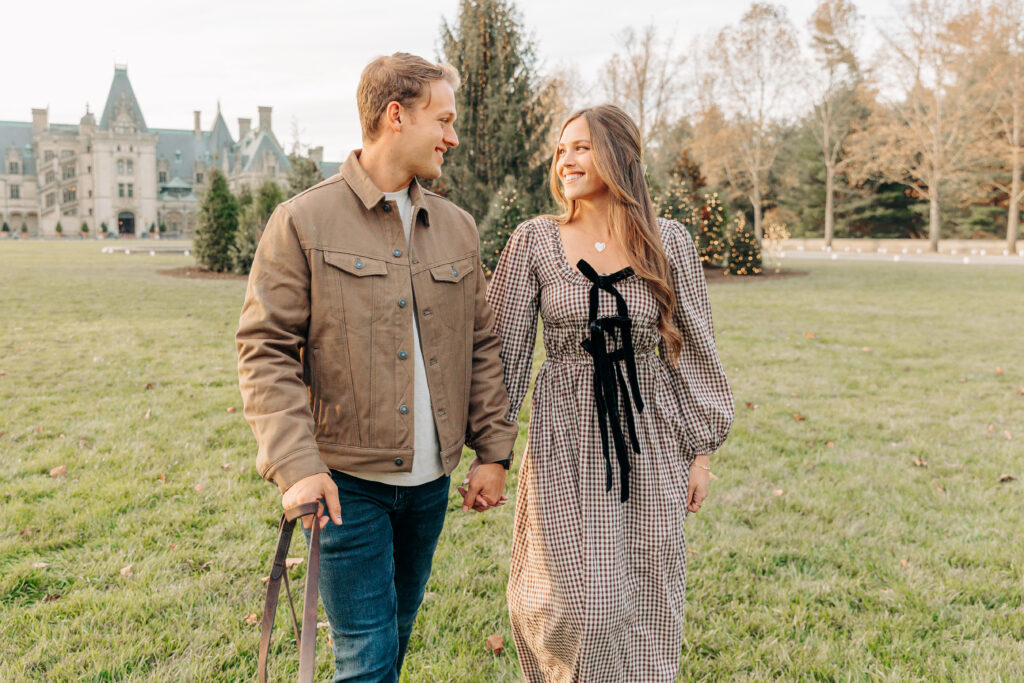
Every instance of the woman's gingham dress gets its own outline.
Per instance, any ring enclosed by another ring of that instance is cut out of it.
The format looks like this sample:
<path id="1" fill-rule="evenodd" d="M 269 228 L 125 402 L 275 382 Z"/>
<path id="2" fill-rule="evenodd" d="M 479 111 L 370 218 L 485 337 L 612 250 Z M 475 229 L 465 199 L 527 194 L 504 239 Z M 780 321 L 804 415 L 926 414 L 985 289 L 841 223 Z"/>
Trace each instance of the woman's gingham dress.
<path id="1" fill-rule="evenodd" d="M 519 660 L 528 681 L 674 681 L 681 651 L 686 559 L 684 532 L 689 466 L 694 455 L 714 452 L 729 432 L 734 410 L 733 398 L 716 351 L 704 275 L 691 237 L 679 223 L 658 219 L 678 298 L 673 318 L 684 339 L 679 363 L 670 363 L 657 327 L 658 307 L 645 282 L 633 274 L 613 284 L 628 306 L 640 402 L 620 390 L 617 396 L 621 433 L 629 433 L 625 411 L 633 410 L 639 454 L 629 447 L 628 498 L 622 503 L 622 477 L 612 448 L 609 480 L 594 387 L 595 363 L 580 343 L 591 338 L 588 320 L 591 280 L 566 262 L 556 221 L 541 217 L 520 224 L 508 242 L 488 289 L 488 300 L 494 311 L 511 406 L 510 418 L 515 420 L 530 383 L 538 310 L 542 319 L 546 359 L 536 377 L 526 453 L 519 472 L 508 596 L 509 609 Z M 616 297 L 604 289 L 598 293 L 598 316 L 617 315 Z"/>

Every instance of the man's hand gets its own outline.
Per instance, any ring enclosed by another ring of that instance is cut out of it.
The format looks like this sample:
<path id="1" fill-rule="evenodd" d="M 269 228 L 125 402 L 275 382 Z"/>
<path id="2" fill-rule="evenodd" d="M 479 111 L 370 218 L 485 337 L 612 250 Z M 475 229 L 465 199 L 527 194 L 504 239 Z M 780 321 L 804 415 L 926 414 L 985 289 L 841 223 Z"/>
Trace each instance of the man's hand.
<path id="1" fill-rule="evenodd" d="M 698 455 L 691 464 L 689 475 L 689 483 L 686 501 L 689 512 L 697 513 L 708 496 L 710 481 L 710 461 L 708 455 Z"/>
<path id="2" fill-rule="evenodd" d="M 305 503 L 318 501 L 317 516 L 321 529 L 325 527 L 329 518 L 324 512 L 322 498 L 327 501 L 327 511 L 336 525 L 342 524 L 340 503 L 337 487 L 328 473 L 319 473 L 301 479 L 288 488 L 282 496 L 282 507 L 286 509 Z M 311 529 L 313 520 L 307 516 L 303 516 L 302 523 L 304 528 Z"/>
<path id="3" fill-rule="evenodd" d="M 506 471 L 501 464 L 483 464 L 476 458 L 471 466 L 463 486 L 458 489 L 464 500 L 462 508 L 464 512 L 473 509 L 479 512 L 504 504 L 506 498 L 502 495 L 505 487 Z"/>

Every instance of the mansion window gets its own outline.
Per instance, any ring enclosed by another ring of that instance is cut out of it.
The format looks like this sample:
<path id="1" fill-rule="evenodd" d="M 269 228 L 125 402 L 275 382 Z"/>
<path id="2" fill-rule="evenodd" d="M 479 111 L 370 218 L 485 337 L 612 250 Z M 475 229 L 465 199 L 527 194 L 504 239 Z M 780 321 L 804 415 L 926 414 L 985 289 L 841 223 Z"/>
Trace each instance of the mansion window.
<path id="1" fill-rule="evenodd" d="M 48 162 L 54 158 L 55 156 L 54 152 L 51 150 L 46 150 L 44 153 L 44 163 Z"/>
<path id="2" fill-rule="evenodd" d="M 75 209 L 70 209 L 68 210 L 63 212 L 64 217 L 65 216 L 73 216 L 77 215 L 77 210 Z"/>
<path id="3" fill-rule="evenodd" d="M 117 170 L 118 174 L 124 174 L 125 172 L 125 163 L 123 159 L 119 159 L 117 163 Z"/>
<path id="4" fill-rule="evenodd" d="M 63 202 L 65 203 L 72 202 L 76 201 L 76 196 L 77 192 L 75 187 L 71 187 L 63 189 Z"/>
<path id="5" fill-rule="evenodd" d="M 134 164 L 133 160 L 119 159 L 117 163 L 118 174 L 133 174 L 134 170 Z"/>
<path id="6" fill-rule="evenodd" d="M 61 151 L 61 156 L 62 158 L 66 158 L 74 155 L 74 151 L 72 150 L 66 150 L 66 149 Z"/>
<path id="7" fill-rule="evenodd" d="M 127 187 L 127 196 L 130 198 L 134 197 L 133 196 L 133 184 L 128 182 Z"/>
<path id="8" fill-rule="evenodd" d="M 167 182 L 167 172 L 165 171 L 160 171 L 159 174 L 159 183 L 163 183 Z"/>
<path id="9" fill-rule="evenodd" d="M 56 199 L 56 193 L 51 192 L 46 195 L 45 200 L 45 206 L 48 208 L 54 206 Z"/>
<path id="10" fill-rule="evenodd" d="M 75 177 L 75 165 L 67 165 L 62 167 L 62 178 L 65 180 Z"/>
<path id="11" fill-rule="evenodd" d="M 45 184 L 50 184 L 55 182 L 56 175 L 54 171 L 51 170 L 46 173 L 45 180 Z"/>
<path id="12" fill-rule="evenodd" d="M 128 159 L 126 163 L 127 163 L 127 173 L 129 174 L 133 174 L 134 172 L 134 165 L 133 160 Z"/>
<path id="13" fill-rule="evenodd" d="M 201 173 L 196 173 L 196 184 L 202 184 L 203 182 L 203 174 Z"/>
<path id="14" fill-rule="evenodd" d="M 11 174 L 20 174 L 20 167 L 19 162 L 15 161 L 11 161 L 8 165 L 8 172 Z"/>
<path id="15" fill-rule="evenodd" d="M 125 184 L 123 183 L 119 183 L 118 186 L 118 195 L 121 199 L 125 197 Z"/>
<path id="16" fill-rule="evenodd" d="M 9 185 L 9 195 L 10 199 L 20 199 L 20 185 Z"/>

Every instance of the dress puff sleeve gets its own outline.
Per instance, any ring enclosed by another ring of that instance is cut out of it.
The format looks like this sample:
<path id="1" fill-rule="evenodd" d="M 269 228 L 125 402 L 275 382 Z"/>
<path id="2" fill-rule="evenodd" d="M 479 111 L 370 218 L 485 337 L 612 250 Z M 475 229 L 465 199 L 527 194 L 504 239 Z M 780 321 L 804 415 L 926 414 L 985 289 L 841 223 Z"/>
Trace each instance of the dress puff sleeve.
<path id="1" fill-rule="evenodd" d="M 697 251 L 689 232 L 678 222 L 659 219 L 664 247 L 671 267 L 676 299 L 673 320 L 682 335 L 682 348 L 678 361 L 673 364 L 664 341 L 660 344 L 660 355 L 667 368 L 671 384 L 685 420 L 688 443 L 692 455 L 710 454 L 719 448 L 726 439 L 734 417 L 734 400 L 716 348 L 706 281 Z"/>
<path id="2" fill-rule="evenodd" d="M 517 226 L 501 254 L 487 290 L 487 300 L 495 315 L 495 331 L 501 340 L 501 357 L 504 373 L 504 380 L 510 403 L 508 419 L 515 423 L 530 383 L 536 337 L 540 287 L 537 274 L 534 247 L 535 238 L 530 220 Z"/>

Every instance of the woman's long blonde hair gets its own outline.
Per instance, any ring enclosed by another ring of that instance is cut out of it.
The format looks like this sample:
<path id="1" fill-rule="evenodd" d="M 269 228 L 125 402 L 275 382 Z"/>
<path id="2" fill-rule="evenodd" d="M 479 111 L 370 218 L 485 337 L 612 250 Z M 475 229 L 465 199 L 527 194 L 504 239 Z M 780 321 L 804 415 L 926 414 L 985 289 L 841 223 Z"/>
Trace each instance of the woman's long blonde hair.
<path id="1" fill-rule="evenodd" d="M 676 301 L 670 266 L 663 247 L 653 205 L 645 179 L 642 158 L 642 143 L 638 127 L 624 111 L 613 105 L 601 105 L 576 111 L 563 124 L 559 139 L 569 123 L 582 116 L 588 125 L 596 171 L 609 190 L 608 224 L 610 236 L 624 253 L 634 272 L 646 281 L 657 301 L 659 312 L 658 329 L 673 360 L 677 360 L 682 349 L 682 335 L 673 322 L 673 312 Z M 555 218 L 561 223 L 568 222 L 578 215 L 579 203 L 566 198 L 557 173 L 558 150 L 556 146 L 550 169 L 550 191 L 563 212 Z"/>

